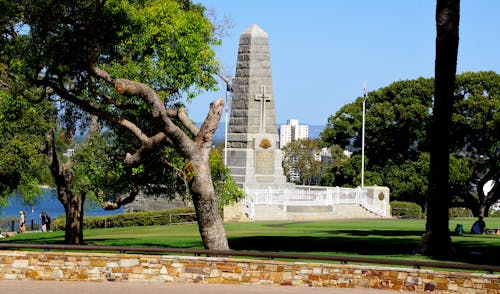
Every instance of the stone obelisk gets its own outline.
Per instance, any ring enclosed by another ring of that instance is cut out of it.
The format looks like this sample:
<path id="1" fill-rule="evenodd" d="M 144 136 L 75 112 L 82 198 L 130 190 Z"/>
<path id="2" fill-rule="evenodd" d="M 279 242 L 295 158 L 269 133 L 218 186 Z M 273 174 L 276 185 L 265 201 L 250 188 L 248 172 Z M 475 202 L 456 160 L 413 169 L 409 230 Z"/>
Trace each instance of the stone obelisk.
<path id="1" fill-rule="evenodd" d="M 269 43 L 267 33 L 254 24 L 242 33 L 240 37 L 235 78 L 233 88 L 234 89 L 227 138 L 227 163 L 236 182 L 243 187 L 255 188 L 278 187 L 286 185 L 286 178 L 283 173 L 282 162 L 282 154 L 277 145 L 278 140 L 272 79 Z"/>

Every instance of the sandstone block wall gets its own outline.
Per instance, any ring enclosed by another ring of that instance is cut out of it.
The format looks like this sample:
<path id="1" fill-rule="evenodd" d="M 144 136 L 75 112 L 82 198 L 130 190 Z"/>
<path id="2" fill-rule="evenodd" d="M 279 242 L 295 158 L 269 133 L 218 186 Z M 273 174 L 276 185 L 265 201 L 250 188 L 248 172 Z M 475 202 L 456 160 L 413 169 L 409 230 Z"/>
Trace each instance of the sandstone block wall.
<path id="1" fill-rule="evenodd" d="M 421 292 L 428 291 L 436 293 L 500 293 L 500 275 L 492 274 L 457 272 L 340 264 L 328 264 L 304 262 L 290 262 L 213 257 L 198 257 L 158 255 L 50 252 L 0 251 L 0 280 L 14 279 L 23 280 L 98 281 L 102 282 L 119 281 L 198 283 L 267 284 L 287 286 L 302 286 L 352 288 L 372 288 Z"/>

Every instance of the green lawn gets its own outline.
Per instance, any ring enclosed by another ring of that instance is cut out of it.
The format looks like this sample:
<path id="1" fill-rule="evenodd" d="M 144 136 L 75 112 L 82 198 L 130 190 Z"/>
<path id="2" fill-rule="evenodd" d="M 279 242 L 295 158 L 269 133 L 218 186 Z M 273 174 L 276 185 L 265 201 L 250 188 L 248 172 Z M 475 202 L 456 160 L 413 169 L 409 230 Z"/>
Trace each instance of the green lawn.
<path id="1" fill-rule="evenodd" d="M 271 222 L 229 223 L 225 226 L 230 245 L 233 250 L 250 251 L 266 251 L 344 255 L 404 259 L 429 259 L 414 254 L 425 227 L 425 220 L 410 220 L 398 219 L 384 220 L 340 220 L 316 222 Z M 182 225 L 135 227 L 85 230 L 84 234 L 86 243 L 98 245 L 143 246 L 183 248 L 203 248 L 197 226 L 193 224 Z M 463 225 L 466 233 L 462 236 L 453 236 L 453 243 L 456 249 L 456 254 L 449 260 L 453 261 L 495 265 L 500 265 L 500 235 L 476 235 L 468 234 L 471 226 L 475 219 L 470 218 L 450 219 L 450 231 L 454 231 L 455 226 L 459 223 Z M 48 233 L 33 233 L 19 234 L 12 238 L 1 239 L 2 242 L 35 243 L 62 243 L 64 237 L 63 232 L 52 232 Z M 500 218 L 486 219 L 487 228 L 500 228 Z"/>

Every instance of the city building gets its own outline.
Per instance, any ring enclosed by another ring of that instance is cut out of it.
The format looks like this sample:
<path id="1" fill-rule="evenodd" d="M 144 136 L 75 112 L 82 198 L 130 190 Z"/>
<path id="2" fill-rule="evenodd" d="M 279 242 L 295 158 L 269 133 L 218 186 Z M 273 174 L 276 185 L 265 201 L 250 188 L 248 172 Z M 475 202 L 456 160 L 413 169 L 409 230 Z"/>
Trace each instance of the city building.
<path id="1" fill-rule="evenodd" d="M 288 120 L 286 125 L 280 125 L 279 132 L 279 143 L 280 149 L 290 142 L 294 140 L 305 139 L 309 138 L 309 125 L 300 125 L 298 120 L 294 119 Z"/>

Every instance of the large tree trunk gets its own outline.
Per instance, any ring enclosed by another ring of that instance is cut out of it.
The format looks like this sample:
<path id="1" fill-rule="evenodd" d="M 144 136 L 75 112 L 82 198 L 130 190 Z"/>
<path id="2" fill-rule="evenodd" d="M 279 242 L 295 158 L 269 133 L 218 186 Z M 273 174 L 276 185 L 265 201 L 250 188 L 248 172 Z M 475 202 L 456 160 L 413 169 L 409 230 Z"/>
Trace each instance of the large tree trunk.
<path id="1" fill-rule="evenodd" d="M 435 92 L 431 133 L 430 168 L 426 231 L 422 238 L 420 252 L 427 255 L 440 256 L 449 254 L 453 251 L 449 229 L 449 205 L 450 201 L 449 188 L 449 155 L 451 120 L 454 98 L 455 79 L 459 36 L 459 24 L 460 0 L 437 0 L 436 17 L 436 26 L 437 30 L 436 45 L 435 76 Z"/>
<path id="2" fill-rule="evenodd" d="M 215 193 L 211 177 L 209 161 L 210 148 L 203 148 L 206 150 L 197 153 L 191 162 L 193 166 L 194 176 L 190 182 L 189 186 L 198 220 L 199 231 L 205 248 L 215 250 L 230 250 L 223 225 L 223 221 L 218 209 L 218 199 Z"/>
<path id="3" fill-rule="evenodd" d="M 65 239 L 65 244 L 83 244 L 83 206 L 85 195 L 79 195 L 74 192 L 73 185 L 74 173 L 71 167 L 71 163 L 70 161 L 65 164 L 60 160 L 56 151 L 54 136 L 55 136 L 53 131 L 49 139 L 51 156 L 52 160 L 50 168 L 53 177 L 57 188 L 58 198 L 65 210 L 66 216 Z"/>
<path id="4" fill-rule="evenodd" d="M 63 205 L 65 210 L 66 219 L 65 228 L 65 244 L 72 244 L 77 245 L 84 244 L 83 237 L 83 223 L 84 211 L 83 207 L 85 196 L 83 195 L 79 197 L 75 195 L 71 190 L 66 193 L 66 188 L 64 192 L 58 192 L 58 197 L 60 201 Z"/>

